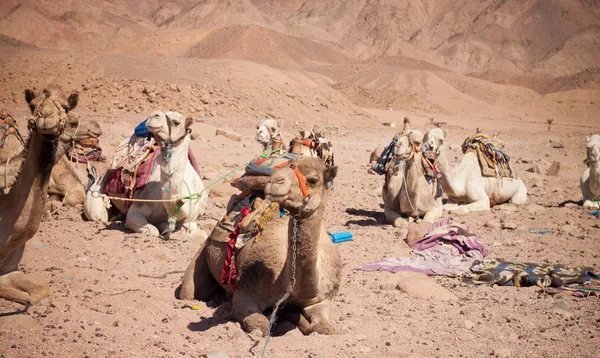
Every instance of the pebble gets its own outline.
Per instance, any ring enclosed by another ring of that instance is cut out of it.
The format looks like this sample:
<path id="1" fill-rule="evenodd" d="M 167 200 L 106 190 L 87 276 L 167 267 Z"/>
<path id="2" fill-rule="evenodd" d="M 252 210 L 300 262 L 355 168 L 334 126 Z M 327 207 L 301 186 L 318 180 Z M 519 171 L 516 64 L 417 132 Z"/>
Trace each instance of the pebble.
<path id="1" fill-rule="evenodd" d="M 501 225 L 499 221 L 495 220 L 489 220 L 484 223 L 484 226 L 495 229 L 497 229 L 501 228 Z"/>
<path id="2" fill-rule="evenodd" d="M 464 323 L 465 328 L 469 330 L 473 328 L 474 327 L 474 323 L 470 320 L 465 320 Z"/>
<path id="3" fill-rule="evenodd" d="M 226 353 L 221 351 L 219 351 L 215 352 L 209 353 L 205 355 L 205 358 L 229 358 L 229 357 Z"/>
<path id="4" fill-rule="evenodd" d="M 514 341 L 518 340 L 518 335 L 516 333 L 512 332 L 513 333 L 510 333 L 508 338 L 510 339 L 508 340 Z"/>
<path id="5" fill-rule="evenodd" d="M 506 358 L 511 357 L 511 353 L 509 349 L 505 348 L 497 348 L 499 349 L 494 349 L 492 353 L 494 357 L 502 358 Z"/>

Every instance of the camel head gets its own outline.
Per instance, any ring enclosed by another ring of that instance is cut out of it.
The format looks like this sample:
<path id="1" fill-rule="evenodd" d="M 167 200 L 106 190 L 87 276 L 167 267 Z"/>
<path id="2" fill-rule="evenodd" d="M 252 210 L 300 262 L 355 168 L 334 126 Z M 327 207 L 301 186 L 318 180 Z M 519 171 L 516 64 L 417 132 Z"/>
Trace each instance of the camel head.
<path id="1" fill-rule="evenodd" d="M 274 138 L 280 137 L 281 133 L 280 132 L 282 125 L 282 120 L 267 119 L 257 125 L 255 140 L 262 144 L 265 148 Z"/>
<path id="2" fill-rule="evenodd" d="M 191 126 L 194 120 L 190 117 L 184 120 L 184 117 L 179 112 L 171 111 L 166 112 L 158 111 L 154 111 L 147 120 L 147 127 L 150 133 L 152 133 L 157 140 L 161 145 L 170 143 L 171 144 L 177 144 L 188 135 L 191 133 Z"/>
<path id="3" fill-rule="evenodd" d="M 399 160 L 404 161 L 410 160 L 414 155 L 414 153 L 421 151 L 423 142 L 423 137 L 422 133 L 417 130 L 412 130 L 408 132 L 401 134 L 398 138 L 396 144 L 394 148 L 394 157 Z"/>
<path id="4" fill-rule="evenodd" d="M 328 199 L 329 195 L 329 190 L 338 171 L 338 167 L 334 166 L 327 168 L 321 160 L 315 158 L 303 157 L 292 164 L 278 170 L 271 176 L 270 181 L 265 188 L 265 192 L 267 199 L 278 203 L 293 215 L 299 215 L 302 217 L 307 217 L 311 215 L 324 205 Z M 303 193 L 302 184 L 304 181 L 307 191 Z"/>
<path id="5" fill-rule="evenodd" d="M 586 137 L 586 143 L 587 157 L 589 162 L 599 162 L 600 160 L 600 135 L 596 134 L 595 134 L 590 137 Z"/>
<path id="6" fill-rule="evenodd" d="M 436 127 L 428 130 L 425 135 L 424 139 L 424 143 L 425 147 L 434 152 L 438 153 L 438 148 L 444 144 L 445 139 L 447 136 L 447 132 L 438 127 Z"/>
<path id="7" fill-rule="evenodd" d="M 37 93 L 29 89 L 25 89 L 25 98 L 30 108 L 32 115 L 28 121 L 28 126 L 30 130 L 35 131 L 41 134 L 59 136 L 65 131 L 65 127 L 67 123 L 69 111 L 73 109 L 77 106 L 79 96 L 77 93 L 73 93 L 67 97 L 61 89 L 57 87 L 50 87 L 44 89 L 41 93 Z"/>
<path id="8" fill-rule="evenodd" d="M 78 116 L 68 114 L 66 119 L 64 131 L 60 137 L 62 141 L 69 142 L 75 142 L 88 139 L 95 139 L 99 138 L 102 134 L 102 130 L 97 121 L 91 120 L 84 121 Z"/>

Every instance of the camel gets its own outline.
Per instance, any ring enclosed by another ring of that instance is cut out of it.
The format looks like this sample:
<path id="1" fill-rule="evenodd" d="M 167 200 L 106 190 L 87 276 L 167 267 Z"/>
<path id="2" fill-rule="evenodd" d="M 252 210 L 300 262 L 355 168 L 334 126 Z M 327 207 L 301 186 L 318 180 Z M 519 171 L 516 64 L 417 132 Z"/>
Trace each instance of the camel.
<path id="1" fill-rule="evenodd" d="M 199 216 L 204 213 L 208 199 L 207 195 L 200 177 L 188 159 L 191 129 L 194 120 L 189 116 L 185 121 L 180 113 L 155 111 L 149 116 L 146 126 L 156 139 L 160 147 L 160 154 L 156 163 L 156 167 L 151 173 L 147 185 L 135 191 L 134 199 L 153 200 L 165 200 L 161 202 L 144 202 L 134 201 L 128 209 L 125 201 L 117 200 L 111 201 L 118 211 L 126 215 L 125 226 L 137 233 L 145 233 L 158 237 L 165 233 L 168 238 L 169 233 L 183 227 L 192 236 L 206 237 L 205 232 L 198 227 L 196 221 Z M 84 204 L 84 213 L 89 220 L 96 221 L 107 221 L 108 217 L 106 196 L 101 192 L 104 185 L 104 178 L 95 183 L 87 194 Z M 197 193 L 203 193 L 199 198 L 184 201 L 180 208 L 178 202 L 185 196 Z"/>
<path id="2" fill-rule="evenodd" d="M 402 217 L 416 218 L 421 216 L 425 222 L 433 222 L 442 216 L 443 211 L 441 195 L 437 195 L 437 189 L 435 184 L 429 184 L 424 174 L 422 160 L 422 150 L 423 135 L 418 130 L 412 130 L 399 136 L 395 144 L 391 167 L 386 171 L 382 195 L 384 202 L 384 213 L 387 222 L 397 227 L 406 226 L 410 222 Z"/>
<path id="3" fill-rule="evenodd" d="M 448 201 L 443 208 L 453 214 L 461 215 L 473 211 L 489 211 L 492 205 L 510 202 L 517 205 L 525 204 L 527 199 L 527 189 L 521 179 L 506 177 L 483 177 L 476 152 L 469 151 L 464 154 L 460 162 L 455 168 L 451 168 L 448 161 L 447 148 L 444 138 L 436 137 L 436 141 L 438 145 L 436 152 L 438 168 L 442 176 L 442 188 L 448 197 Z"/>
<path id="4" fill-rule="evenodd" d="M 583 207 L 599 209 L 600 207 L 600 135 L 595 134 L 590 137 L 586 137 L 586 143 L 587 155 L 586 164 L 589 166 L 584 171 L 581 177 L 580 182 L 583 198 Z"/>
<path id="5" fill-rule="evenodd" d="M 76 142 L 88 140 L 96 140 L 102 133 L 100 126 L 96 121 L 84 121 L 66 113 L 66 125 L 74 128 L 76 132 L 65 154 L 55 165 L 52 172 L 48 188 L 49 201 L 47 205 L 47 210 L 52 210 L 61 203 L 70 206 L 84 203 L 87 186 L 88 167 L 86 163 L 78 163 L 70 160 L 69 154 Z M 0 188 L 9 191 L 15 180 L 24 159 L 21 157 L 17 160 L 18 155 L 25 150 L 25 143 L 15 125 L 12 132 L 7 132 L 5 146 L 0 152 Z M 93 162 L 96 170 L 106 168 L 103 162 Z"/>
<path id="6" fill-rule="evenodd" d="M 301 174 L 297 174 L 290 165 L 275 171 L 265 189 L 266 199 L 276 203 L 289 212 L 290 217 L 276 215 L 258 237 L 251 238 L 236 254 L 237 278 L 234 290 L 229 284 L 219 283 L 226 256 L 228 233 L 217 226 L 193 258 L 184 275 L 179 291 L 179 298 L 186 300 L 207 300 L 219 284 L 232 296 L 233 314 L 247 333 L 258 330 L 265 336 L 268 330 L 268 321 L 263 312 L 274 305 L 287 292 L 291 292 L 286 304 L 302 311 L 291 319 L 305 335 L 315 331 L 321 334 L 335 333 L 329 318 L 331 306 L 330 300 L 337 292 L 340 284 L 341 262 L 338 250 L 322 226 L 323 217 L 330 190 L 330 185 L 337 173 L 337 166 L 326 168 L 322 161 L 307 157 L 302 157 L 293 164 Z M 305 181 L 308 192 L 303 195 L 300 182 Z"/>
<path id="7" fill-rule="evenodd" d="M 259 142 L 263 146 L 263 150 L 265 150 L 269 147 L 272 147 L 274 140 L 281 140 L 281 129 L 283 124 L 283 120 L 267 119 L 257 125 L 255 140 Z"/>
<path id="8" fill-rule="evenodd" d="M 0 194 L 2 194 L 11 187 L 15 180 L 22 163 L 15 160 L 23 150 L 25 146 L 25 142 L 20 133 L 16 122 L 11 115 L 7 113 L 4 108 L 1 114 L 0 112 Z"/>
<path id="9" fill-rule="evenodd" d="M 20 303 L 28 307 L 51 295 L 50 288 L 36 284 L 25 278 L 18 268 L 27 241 L 32 238 L 39 229 L 52 169 L 64 153 L 75 135 L 76 126 L 67 125 L 67 113 L 77 106 L 78 94 L 73 92 L 68 98 L 57 88 L 47 88 L 39 95 L 28 89 L 24 92 L 33 116 L 28 119 L 28 126 L 31 133 L 26 145 L 27 149 L 19 155 L 24 158 L 16 181 L 8 193 L 0 197 L 0 297 Z"/>

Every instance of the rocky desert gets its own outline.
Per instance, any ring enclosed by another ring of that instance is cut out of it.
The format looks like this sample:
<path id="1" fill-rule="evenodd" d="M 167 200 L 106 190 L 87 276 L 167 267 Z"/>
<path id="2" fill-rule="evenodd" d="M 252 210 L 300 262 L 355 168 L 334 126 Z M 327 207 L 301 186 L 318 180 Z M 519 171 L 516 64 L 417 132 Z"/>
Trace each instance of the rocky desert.
<path id="1" fill-rule="evenodd" d="M 357 270 L 363 265 L 386 258 L 410 255 L 410 231 L 386 223 L 381 192 L 385 177 L 369 173 L 369 155 L 375 147 L 388 145 L 406 117 L 422 133 L 436 125 L 445 130 L 450 163 L 455 166 L 462 158 L 461 143 L 478 130 L 503 139 L 514 169 L 529 191 L 526 205 L 499 204 L 486 211 L 452 217 L 480 236 L 490 258 L 600 270 L 600 218 L 583 206 L 579 178 L 586 167 L 586 136 L 600 133 L 600 0 L 172 0 L 124 1 L 110 0 L 2 0 L 0 10 L 0 106 L 12 114 L 27 137 L 25 88 L 40 90 L 53 83 L 79 95 L 79 105 L 72 111 L 83 120 L 96 120 L 103 130 L 99 145 L 109 158 L 121 141 L 130 137 L 135 126 L 156 110 L 175 110 L 194 119 L 191 143 L 205 186 L 261 153 L 263 147 L 255 140 L 256 124 L 267 118 L 283 120 L 282 135 L 289 142 L 299 131 L 318 125 L 332 143 L 339 172 L 322 220 L 328 232 L 352 232 L 353 240 L 337 244 L 343 265 L 339 292 L 332 300 L 331 321 L 337 333 L 305 335 L 283 318 L 275 324 L 264 357 L 596 357 L 600 355 L 600 296 L 549 295 L 537 287 L 471 285 L 451 277 Z M 232 302 L 220 298 L 207 302 L 177 300 L 175 292 L 201 241 L 178 231 L 169 241 L 128 231 L 122 218 L 106 223 L 85 221 L 80 205 L 60 207 L 27 244 L 19 268 L 32 281 L 52 288 L 52 297 L 28 308 L 0 299 L 0 357 L 261 357 L 266 338 L 244 332 L 232 315 Z M 239 192 L 225 181 L 210 187 L 208 207 L 197 223 L 208 234 L 225 213 L 230 196 Z M 230 135 L 215 135 L 219 129 Z"/>

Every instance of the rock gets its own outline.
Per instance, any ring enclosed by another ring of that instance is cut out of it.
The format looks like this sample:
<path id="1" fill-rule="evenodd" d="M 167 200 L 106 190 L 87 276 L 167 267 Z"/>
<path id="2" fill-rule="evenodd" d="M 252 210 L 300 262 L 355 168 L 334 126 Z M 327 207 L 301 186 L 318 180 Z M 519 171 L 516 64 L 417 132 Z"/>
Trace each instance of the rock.
<path id="1" fill-rule="evenodd" d="M 564 233 L 572 234 L 577 232 L 578 231 L 576 226 L 575 225 L 571 225 L 567 224 L 560 227 L 560 231 Z"/>
<path id="2" fill-rule="evenodd" d="M 232 140 L 237 142 L 241 142 L 241 138 L 239 135 L 231 133 L 220 128 L 217 128 L 216 131 L 215 135 L 221 135 L 226 137 Z"/>
<path id="3" fill-rule="evenodd" d="M 530 168 L 526 169 L 527 173 L 528 172 L 539 174 L 541 173 L 540 169 L 538 165 L 539 164 L 536 164 L 534 165 Z"/>
<path id="4" fill-rule="evenodd" d="M 549 169 L 547 170 L 546 175 L 551 176 L 556 176 L 559 174 L 561 166 L 561 163 L 556 161 L 554 161 Z"/>
<path id="5" fill-rule="evenodd" d="M 494 357 L 503 358 L 507 358 L 511 357 L 511 353 L 509 349 L 505 348 L 496 348 L 498 349 L 494 349 L 492 353 Z"/>
<path id="6" fill-rule="evenodd" d="M 495 220 L 487 220 L 484 224 L 484 226 L 495 229 L 497 229 L 501 228 L 501 224 L 499 221 Z"/>
<path id="7" fill-rule="evenodd" d="M 215 352 L 209 353 L 204 356 L 207 358 L 229 358 L 229 356 L 224 352 L 219 351 Z"/>
<path id="8" fill-rule="evenodd" d="M 502 223 L 502 228 L 504 229 L 508 229 L 513 230 L 517 228 L 518 226 L 516 222 L 507 221 Z"/>
<path id="9" fill-rule="evenodd" d="M 512 332 L 509 335 L 509 340 L 514 341 L 518 340 L 518 335 L 516 333 Z"/>
<path id="10" fill-rule="evenodd" d="M 209 198 L 228 198 L 232 196 L 233 194 L 237 194 L 239 191 L 238 189 L 234 188 L 228 183 L 220 183 L 210 188 L 209 194 Z"/>
<path id="11" fill-rule="evenodd" d="M 454 301 L 459 299 L 455 295 L 435 282 L 426 275 L 421 273 L 409 272 L 399 272 L 395 274 L 397 281 L 397 288 L 401 291 L 414 298 L 421 299 L 429 299 L 437 301 Z"/>
<path id="12" fill-rule="evenodd" d="M 418 241 L 422 239 L 427 232 L 431 226 L 431 224 L 426 222 L 414 223 L 416 222 L 411 222 L 408 228 L 408 232 L 405 240 L 410 248 Z"/>
<path id="13" fill-rule="evenodd" d="M 474 323 L 470 320 L 464 320 L 464 325 L 467 330 L 470 330 L 474 327 Z"/>
<path id="14" fill-rule="evenodd" d="M 569 304 L 565 301 L 559 300 L 551 306 L 550 305 L 550 310 L 551 310 L 564 316 L 568 317 L 572 316 L 572 309 Z"/>

